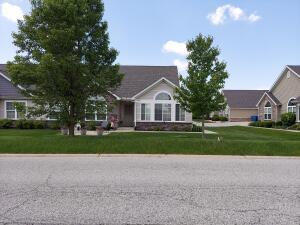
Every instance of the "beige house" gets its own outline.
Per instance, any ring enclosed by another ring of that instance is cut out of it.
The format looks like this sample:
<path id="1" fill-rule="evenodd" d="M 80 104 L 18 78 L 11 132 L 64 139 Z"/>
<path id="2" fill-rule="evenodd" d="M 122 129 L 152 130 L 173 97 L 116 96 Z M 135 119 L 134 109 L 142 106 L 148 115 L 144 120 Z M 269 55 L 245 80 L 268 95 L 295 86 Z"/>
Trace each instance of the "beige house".
<path id="1" fill-rule="evenodd" d="M 243 122 L 250 121 L 252 116 L 258 116 L 258 109 L 256 105 L 259 100 L 266 90 L 223 90 L 222 92 L 224 96 L 227 103 L 226 109 L 220 113 L 222 115 L 227 117 L 229 121 L 234 122 Z"/>
<path id="2" fill-rule="evenodd" d="M 272 86 L 270 90 L 265 92 L 260 99 L 257 104 L 258 110 L 259 120 L 266 121 L 280 121 L 281 117 L 281 114 L 288 112 L 292 112 L 296 114 L 296 121 L 300 122 L 300 65 L 287 65 L 284 69 L 280 74 L 275 82 Z"/>
<path id="3" fill-rule="evenodd" d="M 101 122 L 113 118 L 117 120 L 119 126 L 129 127 L 133 127 L 138 130 L 186 130 L 192 128 L 192 114 L 183 110 L 174 98 L 175 88 L 179 86 L 178 70 L 176 66 L 120 66 L 120 72 L 125 75 L 120 86 L 115 90 L 111 90 L 105 98 L 108 104 L 112 105 L 113 109 L 105 115 L 97 113 L 86 115 L 86 121 L 92 121 Z M 15 120 L 22 118 L 22 116 L 14 106 L 15 101 L 29 107 L 32 103 L 31 100 L 21 95 L 20 92 L 21 87 L 16 87 L 12 85 L 9 75 L 6 71 L 6 65 L 0 63 L 0 119 L 5 118 Z M 56 120 L 50 116 L 37 118 L 49 121 Z"/>

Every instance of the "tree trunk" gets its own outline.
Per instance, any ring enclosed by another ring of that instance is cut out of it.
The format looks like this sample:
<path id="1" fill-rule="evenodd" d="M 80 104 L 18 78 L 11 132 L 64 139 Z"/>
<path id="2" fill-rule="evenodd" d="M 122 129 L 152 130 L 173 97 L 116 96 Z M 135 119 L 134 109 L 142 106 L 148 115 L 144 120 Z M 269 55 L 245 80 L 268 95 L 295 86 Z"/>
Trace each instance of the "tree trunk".
<path id="1" fill-rule="evenodd" d="M 74 114 L 75 110 L 74 103 L 71 103 L 70 106 L 70 112 L 69 117 L 70 115 L 69 121 L 69 125 L 68 123 L 69 127 L 68 127 L 69 129 L 69 136 L 75 137 L 73 136 L 75 135 L 74 128 L 75 124 L 74 119 Z"/>
<path id="2" fill-rule="evenodd" d="M 69 132 L 69 136 L 73 136 L 72 137 L 75 135 L 74 128 L 75 124 L 73 123 L 69 123 L 69 128 L 68 126 Z"/>
<path id="3" fill-rule="evenodd" d="M 205 119 L 203 115 L 202 117 L 202 137 L 204 140 L 205 136 L 204 123 L 204 119 Z"/>

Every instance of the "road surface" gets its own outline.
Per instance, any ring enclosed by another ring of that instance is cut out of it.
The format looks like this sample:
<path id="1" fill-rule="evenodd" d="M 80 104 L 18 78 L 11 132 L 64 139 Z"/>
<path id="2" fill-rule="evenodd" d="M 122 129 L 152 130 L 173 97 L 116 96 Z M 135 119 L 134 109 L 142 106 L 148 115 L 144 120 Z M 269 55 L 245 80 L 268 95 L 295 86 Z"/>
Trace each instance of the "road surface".
<path id="1" fill-rule="evenodd" d="M 300 159 L 224 157 L 203 157 L 181 156 L 157 157 L 133 157 L 0 157 L 0 224 L 171 224 L 286 224 L 300 224 Z"/>

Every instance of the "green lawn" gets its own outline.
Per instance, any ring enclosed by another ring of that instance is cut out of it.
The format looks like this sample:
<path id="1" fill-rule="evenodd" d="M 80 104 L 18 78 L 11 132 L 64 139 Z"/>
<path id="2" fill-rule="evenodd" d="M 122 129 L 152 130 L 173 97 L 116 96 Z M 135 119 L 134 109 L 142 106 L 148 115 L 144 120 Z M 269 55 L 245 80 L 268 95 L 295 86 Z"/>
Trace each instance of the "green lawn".
<path id="1" fill-rule="evenodd" d="M 289 132 L 254 128 L 248 127 L 228 127 L 224 128 L 210 128 L 208 129 L 219 133 L 216 135 L 208 135 L 205 140 L 201 140 L 201 134 L 165 133 L 116 133 L 101 137 L 92 136 L 70 137 L 61 136 L 58 132 L 50 130 L 0 130 L 0 153 L 135 153 L 168 154 L 207 154 L 214 155 L 218 154 L 223 155 L 269 155 L 292 156 L 300 156 L 300 133 Z M 218 136 L 222 137 L 222 142 L 217 141 Z"/>

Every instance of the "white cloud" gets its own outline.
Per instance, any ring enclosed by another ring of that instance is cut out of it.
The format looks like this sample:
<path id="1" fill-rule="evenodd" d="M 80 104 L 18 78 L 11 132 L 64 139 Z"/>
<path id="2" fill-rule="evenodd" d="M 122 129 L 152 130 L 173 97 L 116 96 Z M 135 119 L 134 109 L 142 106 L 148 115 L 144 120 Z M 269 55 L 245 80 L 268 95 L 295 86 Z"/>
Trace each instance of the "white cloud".
<path id="1" fill-rule="evenodd" d="M 186 44 L 184 42 L 180 42 L 169 40 L 171 41 L 167 41 L 163 46 L 163 47 L 162 51 L 166 53 L 175 53 L 180 55 L 185 56 L 189 53 L 188 52 L 186 48 Z"/>
<path id="2" fill-rule="evenodd" d="M 262 18 L 254 13 L 253 13 L 248 16 L 244 11 L 244 10 L 238 7 L 233 6 L 229 4 L 225 5 L 224 5 L 217 8 L 214 13 L 210 13 L 207 17 L 213 25 L 220 25 L 224 23 L 226 19 L 230 18 L 231 19 L 235 21 L 244 20 L 252 23 L 257 21 Z"/>
<path id="3" fill-rule="evenodd" d="M 13 22 L 17 22 L 17 20 L 22 20 L 24 14 L 22 10 L 19 6 L 15 5 L 5 2 L 1 4 L 1 15 L 5 17 L 9 20 Z"/>
<path id="4" fill-rule="evenodd" d="M 249 21 L 251 22 L 255 22 L 261 19 L 262 18 L 254 13 L 252 13 L 248 18 Z"/>
<path id="5" fill-rule="evenodd" d="M 180 72 L 184 72 L 186 71 L 188 67 L 188 63 L 185 61 L 177 59 L 176 58 L 173 62 L 173 64 L 177 66 L 179 71 Z"/>

